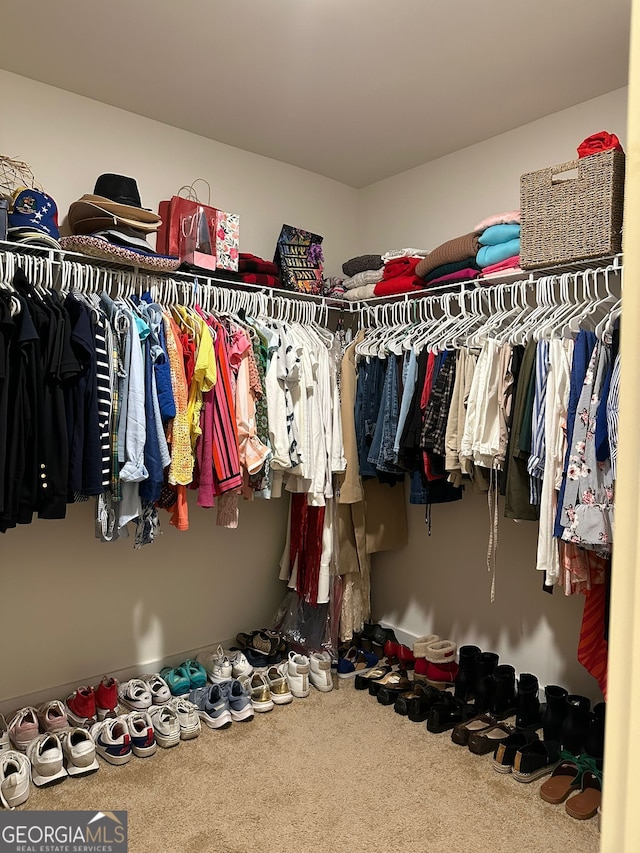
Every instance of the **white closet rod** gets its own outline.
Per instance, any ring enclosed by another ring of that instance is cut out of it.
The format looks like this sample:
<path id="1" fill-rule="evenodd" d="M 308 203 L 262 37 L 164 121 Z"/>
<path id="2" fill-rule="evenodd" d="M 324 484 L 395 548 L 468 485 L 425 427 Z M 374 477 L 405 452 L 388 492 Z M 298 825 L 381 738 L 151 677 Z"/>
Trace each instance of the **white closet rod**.
<path id="1" fill-rule="evenodd" d="M 71 267 L 74 277 L 79 278 L 82 270 L 87 270 L 86 276 L 102 283 L 102 289 L 112 289 L 105 284 L 116 280 L 122 292 L 139 293 L 155 285 L 163 295 L 178 297 L 194 305 L 196 293 L 202 301 L 202 293 L 220 291 L 220 296 L 210 296 L 210 308 L 215 308 L 216 298 L 226 305 L 230 293 L 236 294 L 235 302 L 243 302 L 239 295 L 252 296 L 253 300 L 245 300 L 249 306 L 266 306 L 271 313 L 276 312 L 281 319 L 299 318 L 303 322 L 310 316 L 309 322 L 326 322 L 330 311 L 338 310 L 343 313 L 356 314 L 361 324 L 370 324 L 376 316 L 388 316 L 390 307 L 399 305 L 399 316 L 407 316 L 407 312 L 418 310 L 424 312 L 427 308 L 409 309 L 409 305 L 419 305 L 442 299 L 451 293 L 452 284 L 445 284 L 422 293 L 401 294 L 383 297 L 375 297 L 364 302 L 352 303 L 347 300 L 297 293 L 240 282 L 222 280 L 200 274 L 157 274 L 136 269 L 124 269 L 74 253 L 28 246 L 0 241 L 0 279 L 9 284 L 17 266 L 36 272 L 43 277 L 45 286 L 52 286 L 56 278 L 53 271 L 60 270 L 64 276 Z M 525 273 L 502 275 L 487 280 L 479 279 L 458 283 L 467 289 L 454 295 L 463 299 L 463 293 L 500 288 L 507 294 L 514 285 L 533 285 L 546 278 L 606 271 L 622 272 L 622 254 L 610 258 L 600 259 L 600 265 L 594 268 L 591 261 L 577 262 L 566 267 L 543 269 Z M 383 315 L 374 312 L 386 306 L 388 311 Z M 316 306 L 316 310 L 304 309 L 302 305 Z"/>
<path id="2" fill-rule="evenodd" d="M 32 284 L 47 288 L 57 286 L 62 293 L 77 290 L 86 294 L 106 291 L 115 298 L 125 298 L 148 291 L 154 299 L 167 306 L 178 303 L 192 307 L 198 304 L 205 310 L 223 314 L 237 314 L 241 309 L 249 316 L 267 316 L 282 322 L 327 325 L 331 306 L 327 299 L 306 300 L 291 296 L 281 296 L 266 288 L 239 289 L 234 286 L 217 285 L 199 277 L 181 278 L 144 272 L 133 272 L 88 264 L 84 262 L 52 258 L 48 255 L 21 254 L 6 251 L 0 253 L 0 283 L 10 284 L 18 267 L 22 268 Z"/>
<path id="3" fill-rule="evenodd" d="M 432 293 L 425 295 L 405 294 L 402 300 L 379 302 L 362 302 L 357 306 L 359 327 L 396 327 L 413 324 L 426 325 L 445 315 L 451 318 L 474 314 L 489 317 L 519 304 L 523 306 L 528 302 L 530 307 L 559 305 L 576 306 L 613 295 L 616 289 L 622 292 L 622 265 L 616 261 L 606 266 L 582 269 L 578 271 L 544 276 L 534 279 L 529 278 L 504 284 L 485 285 L 478 283 L 466 289 L 452 293 L 450 286 L 443 288 L 448 292 Z"/>

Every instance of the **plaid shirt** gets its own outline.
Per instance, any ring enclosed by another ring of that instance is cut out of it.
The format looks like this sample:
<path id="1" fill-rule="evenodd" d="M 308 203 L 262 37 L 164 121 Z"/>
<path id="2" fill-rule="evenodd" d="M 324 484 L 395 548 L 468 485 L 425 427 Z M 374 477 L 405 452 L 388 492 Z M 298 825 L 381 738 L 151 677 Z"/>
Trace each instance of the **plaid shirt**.
<path id="1" fill-rule="evenodd" d="M 455 353 L 447 353 L 443 364 L 438 374 L 425 410 L 421 435 L 421 447 L 438 455 L 445 455 L 445 433 L 455 378 L 456 361 Z"/>

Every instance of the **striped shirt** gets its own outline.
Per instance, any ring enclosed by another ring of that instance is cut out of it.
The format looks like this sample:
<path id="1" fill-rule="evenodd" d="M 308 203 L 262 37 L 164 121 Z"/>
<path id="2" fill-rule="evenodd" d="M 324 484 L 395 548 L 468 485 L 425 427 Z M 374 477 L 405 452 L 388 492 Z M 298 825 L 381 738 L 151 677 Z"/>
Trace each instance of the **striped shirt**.
<path id="1" fill-rule="evenodd" d="M 620 352 L 618 352 L 615 360 L 611 377 L 609 392 L 606 404 L 607 422 L 607 427 L 610 451 L 611 471 L 613 480 L 616 480 L 616 472 L 618 441 L 619 405 L 620 365 Z"/>
<path id="2" fill-rule="evenodd" d="M 549 368 L 549 341 L 539 341 L 536 348 L 535 386 L 532 420 L 532 433 L 531 452 L 527 465 L 527 470 L 529 474 L 530 500 L 530 505 L 539 505 L 541 493 L 546 451 L 545 440 L 545 429 L 546 393 Z"/>

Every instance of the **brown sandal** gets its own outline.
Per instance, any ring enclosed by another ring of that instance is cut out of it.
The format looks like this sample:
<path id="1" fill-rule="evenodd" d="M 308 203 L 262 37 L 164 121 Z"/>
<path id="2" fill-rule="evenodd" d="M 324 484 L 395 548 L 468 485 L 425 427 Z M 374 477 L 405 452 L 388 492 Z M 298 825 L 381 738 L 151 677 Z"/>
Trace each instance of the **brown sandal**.
<path id="1" fill-rule="evenodd" d="M 557 804 L 561 803 L 574 791 L 580 787 L 580 781 L 581 771 L 577 764 L 573 761 L 567 760 L 558 765 L 553 772 L 550 778 L 543 783 L 540 788 L 540 795 L 542 799 L 551 804 Z"/>
<path id="2" fill-rule="evenodd" d="M 581 792 L 569 798 L 565 805 L 565 810 L 571 817 L 582 820 L 591 818 L 596 815 L 601 804 L 602 797 L 601 782 L 597 775 L 589 771 L 585 771 L 582 776 L 581 787 Z"/>

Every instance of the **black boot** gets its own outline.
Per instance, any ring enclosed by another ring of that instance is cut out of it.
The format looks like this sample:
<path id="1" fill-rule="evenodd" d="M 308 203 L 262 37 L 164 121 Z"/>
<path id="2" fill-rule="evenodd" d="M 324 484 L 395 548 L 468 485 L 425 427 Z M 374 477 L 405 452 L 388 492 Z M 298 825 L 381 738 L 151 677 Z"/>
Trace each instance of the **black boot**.
<path id="1" fill-rule="evenodd" d="M 553 685 L 545 686 L 546 708 L 542 716 L 542 722 L 544 735 L 544 739 L 560 743 L 562 740 L 561 732 L 564 721 L 568 712 L 568 707 L 567 700 L 568 692 L 564 687 Z"/>
<path id="2" fill-rule="evenodd" d="M 604 759 L 604 753 L 605 721 L 606 705 L 603 701 L 594 706 L 590 716 L 589 731 L 585 745 L 585 752 L 589 755 L 597 759 Z"/>
<path id="3" fill-rule="evenodd" d="M 518 682 L 516 724 L 517 728 L 539 727 L 540 723 L 539 683 L 536 676 L 528 673 L 520 674 Z"/>
<path id="4" fill-rule="evenodd" d="M 583 752 L 589 734 L 590 712 L 590 701 L 587 697 L 571 694 L 567 698 L 568 708 L 566 717 L 562 727 L 562 742 L 563 748 L 576 756 Z"/>
<path id="5" fill-rule="evenodd" d="M 481 653 L 480 649 L 476 646 L 472 645 L 464 645 L 459 648 L 459 670 L 454 681 L 455 686 L 454 693 L 455 698 L 467 702 L 474 692 L 476 679 L 477 675 L 476 670 L 478 657 Z"/>
<path id="6" fill-rule="evenodd" d="M 490 706 L 490 711 L 492 715 L 501 720 L 515 713 L 516 709 L 515 671 L 513 666 L 506 664 L 497 666 L 493 674 L 494 684 L 493 694 Z"/>
<path id="7" fill-rule="evenodd" d="M 483 652 L 478 657 L 476 669 L 475 696 L 474 702 L 476 714 L 481 714 L 489 711 L 492 703 L 495 691 L 495 686 L 494 673 L 499 661 L 499 657 L 496 653 L 488 652 Z"/>

